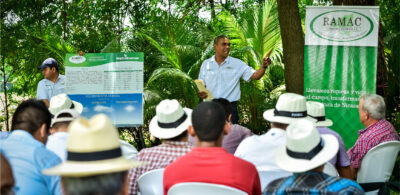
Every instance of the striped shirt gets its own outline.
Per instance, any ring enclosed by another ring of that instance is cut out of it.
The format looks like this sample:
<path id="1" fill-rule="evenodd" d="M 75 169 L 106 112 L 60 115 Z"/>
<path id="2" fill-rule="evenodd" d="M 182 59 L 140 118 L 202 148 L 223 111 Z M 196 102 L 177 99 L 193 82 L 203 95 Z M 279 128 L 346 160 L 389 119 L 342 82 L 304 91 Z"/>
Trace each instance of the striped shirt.
<path id="1" fill-rule="evenodd" d="M 347 151 L 348 155 L 350 158 L 351 167 L 358 168 L 362 165 L 361 164 L 362 159 L 369 150 L 374 147 L 381 143 L 389 141 L 396 141 L 400 139 L 396 132 L 392 124 L 384 119 L 382 119 L 374 124 L 358 132 L 359 136 L 354 146 Z"/>
<path id="2" fill-rule="evenodd" d="M 136 155 L 136 160 L 148 163 L 147 165 L 140 167 L 134 168 L 129 171 L 129 194 L 138 194 L 138 188 L 137 179 L 143 174 L 149 171 L 161 168 L 164 168 L 179 157 L 184 155 L 190 151 L 191 147 L 188 142 L 170 141 L 164 141 L 163 144 L 154 147 L 148 148 L 141 150 L 137 156 Z"/>
<path id="3" fill-rule="evenodd" d="M 328 175 L 321 172 L 307 171 L 309 172 L 297 173 L 289 177 L 281 178 L 273 181 L 264 189 L 263 195 L 278 194 L 278 195 L 287 194 L 364 194 L 362 188 L 355 182 L 351 180 L 337 177 L 333 177 Z"/>

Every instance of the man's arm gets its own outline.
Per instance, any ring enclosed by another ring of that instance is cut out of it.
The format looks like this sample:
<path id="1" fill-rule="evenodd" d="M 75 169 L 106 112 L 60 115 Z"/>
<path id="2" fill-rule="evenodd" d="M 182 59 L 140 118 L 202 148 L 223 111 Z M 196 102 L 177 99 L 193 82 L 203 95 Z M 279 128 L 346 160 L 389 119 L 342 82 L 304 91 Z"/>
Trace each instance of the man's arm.
<path id="1" fill-rule="evenodd" d="M 49 101 L 46 99 L 41 99 L 41 101 L 45 104 L 48 109 L 50 105 L 49 106 Z"/>
<path id="2" fill-rule="evenodd" d="M 352 175 L 352 171 L 350 166 L 343 167 L 337 166 L 336 168 L 340 176 L 341 177 L 351 179 L 353 179 Z"/>
<path id="3" fill-rule="evenodd" d="M 355 168 L 350 166 L 351 179 L 356 180 L 357 178 L 358 168 Z"/>
<path id="4" fill-rule="evenodd" d="M 272 50 L 270 50 L 267 54 L 263 60 L 263 64 L 256 72 L 255 71 L 251 77 L 252 80 L 259 80 L 264 75 L 267 68 L 271 63 L 271 59 L 269 57 Z"/>

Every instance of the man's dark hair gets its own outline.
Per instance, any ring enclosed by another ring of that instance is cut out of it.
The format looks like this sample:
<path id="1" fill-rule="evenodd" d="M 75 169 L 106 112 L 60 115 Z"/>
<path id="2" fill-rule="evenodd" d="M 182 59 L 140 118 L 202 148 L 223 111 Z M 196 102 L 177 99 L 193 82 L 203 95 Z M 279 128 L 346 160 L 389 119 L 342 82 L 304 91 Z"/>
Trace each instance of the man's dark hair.
<path id="1" fill-rule="evenodd" d="M 64 121 L 62 122 L 57 122 L 53 124 L 52 128 L 57 129 L 62 126 L 64 125 L 68 126 L 72 121 Z M 70 118 L 73 116 L 69 113 L 63 113 L 61 114 L 60 114 L 56 117 L 59 118 Z"/>
<path id="2" fill-rule="evenodd" d="M 70 177 L 62 176 L 62 183 L 65 190 L 66 195 L 78 195 L 76 194 L 85 195 L 92 195 L 90 194 L 102 195 L 119 194 L 121 191 L 125 182 L 127 171 L 122 171 L 124 172 L 119 172 L 104 174 L 97 175 L 84 177 Z"/>
<path id="3" fill-rule="evenodd" d="M 202 102 L 197 106 L 193 109 L 192 116 L 192 124 L 195 132 L 197 136 L 200 141 L 216 141 L 222 133 L 224 126 L 226 122 L 225 117 L 225 113 L 223 107 L 219 104 L 215 102 Z"/>
<path id="4" fill-rule="evenodd" d="M 54 67 L 55 68 L 58 73 L 59 71 L 59 67 L 57 66 L 49 66 L 50 69 Z"/>
<path id="5" fill-rule="evenodd" d="M 42 124 L 46 124 L 46 132 L 49 133 L 49 129 L 51 122 L 51 115 L 44 103 L 42 101 L 31 99 L 30 99 L 21 103 L 17 108 L 12 118 L 12 127 L 11 125 L 12 130 L 16 130 L 19 129 L 27 131 L 32 135 L 39 129 Z"/>
<path id="6" fill-rule="evenodd" d="M 214 45 L 217 45 L 219 41 L 219 40 L 224 38 L 229 39 L 227 36 L 223 35 L 221 35 L 217 36 L 214 40 Z"/>
<path id="7" fill-rule="evenodd" d="M 225 119 L 228 120 L 230 114 L 231 116 L 232 112 L 232 107 L 229 101 L 223 98 L 215 98 L 217 99 L 213 99 L 212 101 L 218 103 L 224 108 L 225 114 Z"/>

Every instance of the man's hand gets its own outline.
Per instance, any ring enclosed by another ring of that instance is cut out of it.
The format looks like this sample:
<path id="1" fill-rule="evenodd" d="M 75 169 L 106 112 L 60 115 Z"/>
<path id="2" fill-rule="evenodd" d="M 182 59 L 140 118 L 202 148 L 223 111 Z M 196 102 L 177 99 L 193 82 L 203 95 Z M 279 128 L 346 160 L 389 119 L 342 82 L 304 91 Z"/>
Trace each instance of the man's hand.
<path id="1" fill-rule="evenodd" d="M 199 91 L 198 94 L 199 95 L 201 99 L 206 99 L 208 97 L 207 92 L 203 91 Z"/>
<path id="2" fill-rule="evenodd" d="M 270 65 L 272 61 L 271 60 L 269 57 L 272 51 L 272 48 L 266 55 L 263 60 L 263 67 L 266 68 Z"/>

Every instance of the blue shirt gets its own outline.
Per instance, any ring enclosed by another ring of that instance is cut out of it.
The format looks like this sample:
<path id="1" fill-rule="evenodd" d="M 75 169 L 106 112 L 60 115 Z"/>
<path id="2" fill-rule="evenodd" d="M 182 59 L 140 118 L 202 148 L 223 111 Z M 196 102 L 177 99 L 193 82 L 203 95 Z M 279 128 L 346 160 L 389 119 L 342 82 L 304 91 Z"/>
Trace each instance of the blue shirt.
<path id="1" fill-rule="evenodd" d="M 66 77 L 63 75 L 59 74 L 59 75 L 55 83 L 47 79 L 43 79 L 38 83 L 37 92 L 37 99 L 39 100 L 46 99 L 49 101 L 50 101 L 52 97 L 57 95 L 60 94 L 65 93 L 66 90 L 65 89 Z"/>
<path id="2" fill-rule="evenodd" d="M 333 177 L 326 174 L 320 172 L 308 171 L 309 172 L 298 173 L 294 173 L 291 177 L 282 178 L 272 181 L 266 188 L 263 193 L 263 195 L 278 194 L 278 195 L 289 194 L 360 194 L 360 195 L 365 193 L 360 186 L 355 182 L 351 180 L 337 177 Z"/>
<path id="3" fill-rule="evenodd" d="M 240 98 L 240 78 L 248 82 L 255 71 L 252 67 L 247 66 L 244 62 L 238 59 L 228 56 L 219 66 L 215 59 L 215 55 L 209 59 L 205 60 L 202 64 L 199 75 L 199 79 L 203 80 L 206 87 L 211 93 L 214 98 L 224 98 L 231 102 L 238 101 Z"/>
<path id="4" fill-rule="evenodd" d="M 33 136 L 26 131 L 22 130 L 14 130 L 8 138 L 0 141 L 0 150 L 10 162 L 15 180 L 16 181 L 14 189 L 16 194 L 25 195 L 34 195 L 61 194 L 60 181 L 60 176 L 48 176 L 42 174 L 42 170 L 49 168 L 61 163 L 60 158 L 52 152 L 46 149 L 44 144 L 34 139 Z"/>

